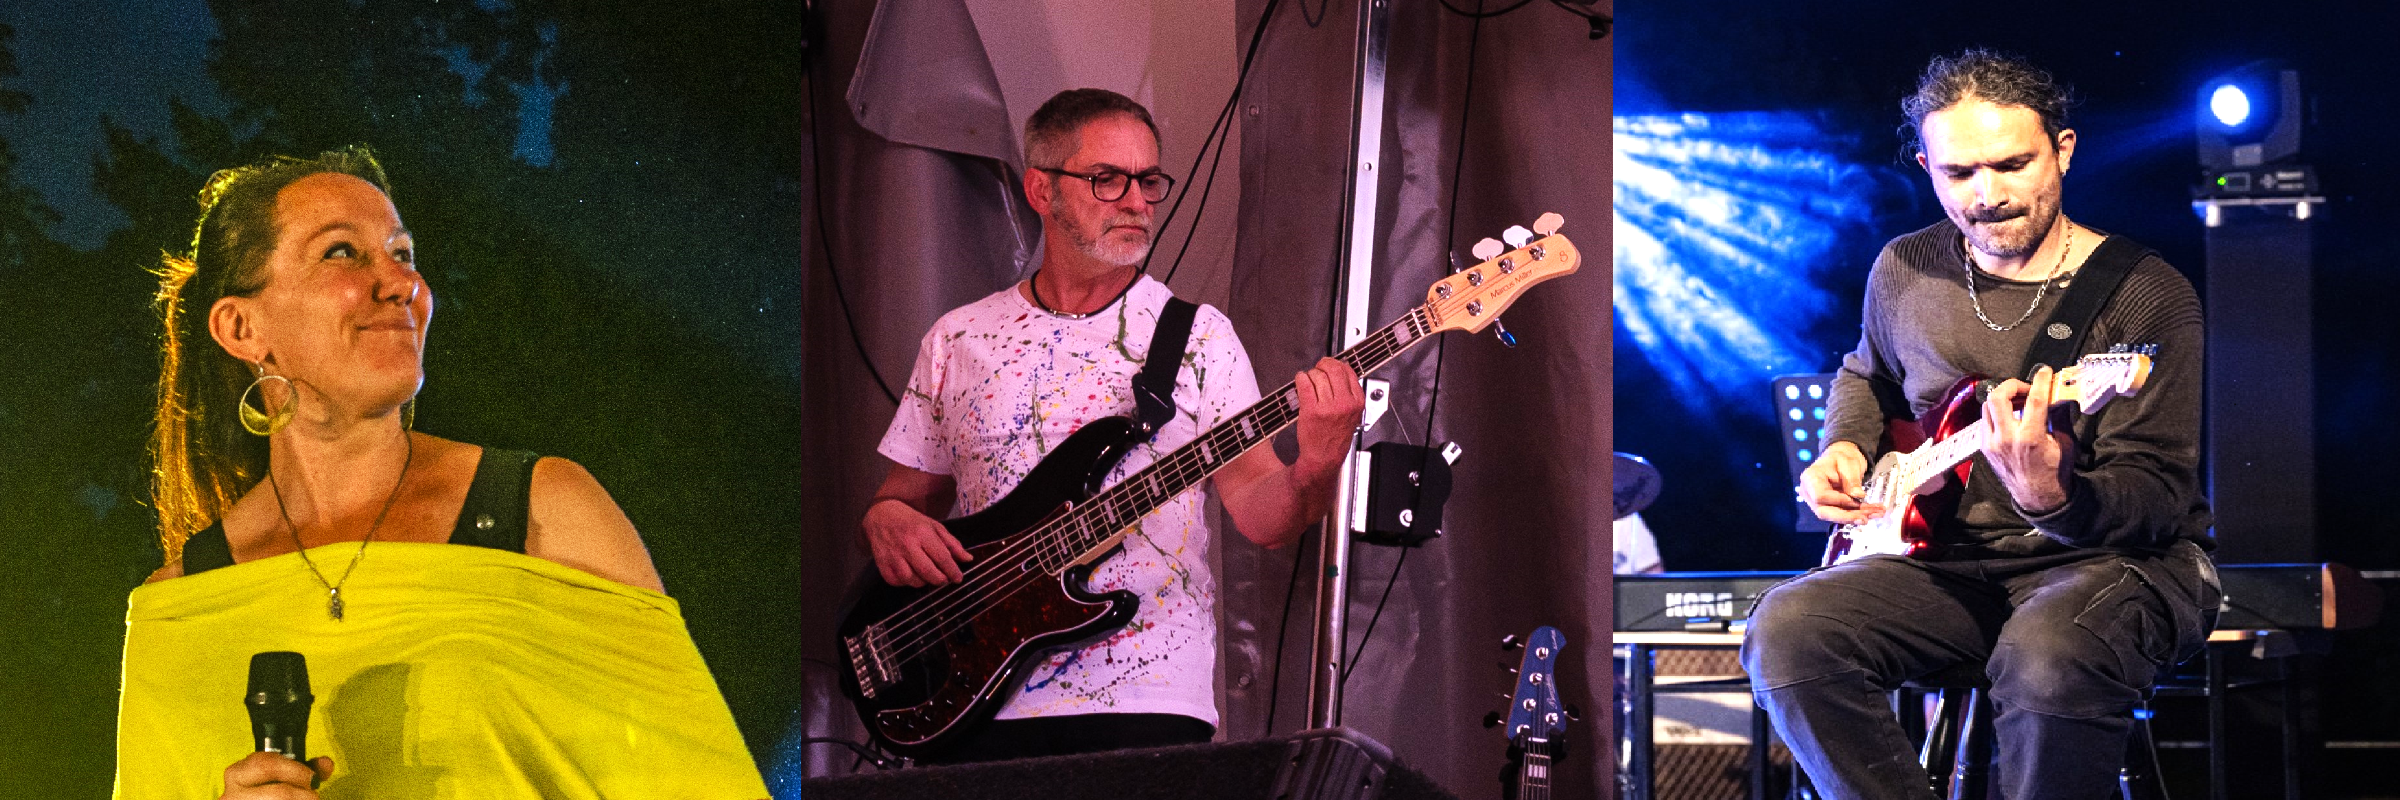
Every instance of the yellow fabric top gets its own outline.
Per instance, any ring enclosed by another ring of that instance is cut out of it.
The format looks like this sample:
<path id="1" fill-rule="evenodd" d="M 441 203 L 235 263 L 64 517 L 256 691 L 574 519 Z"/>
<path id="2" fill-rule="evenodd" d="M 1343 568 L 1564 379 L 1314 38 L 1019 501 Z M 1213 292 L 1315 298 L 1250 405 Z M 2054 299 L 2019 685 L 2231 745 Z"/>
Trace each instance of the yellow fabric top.
<path id="1" fill-rule="evenodd" d="M 304 654 L 314 696 L 306 743 L 309 756 L 331 756 L 335 772 L 318 790 L 326 800 L 442 798 L 765 798 L 769 794 L 673 599 L 534 557 L 473 546 L 380 542 L 369 546 L 343 590 L 345 620 L 329 619 L 326 592 L 294 553 L 142 586 L 130 595 L 124 656 L 115 796 L 119 798 L 216 798 L 225 768 L 253 751 L 244 694 L 252 655 L 289 649 Z M 358 546 L 347 543 L 314 548 L 308 555 L 336 581 Z"/>

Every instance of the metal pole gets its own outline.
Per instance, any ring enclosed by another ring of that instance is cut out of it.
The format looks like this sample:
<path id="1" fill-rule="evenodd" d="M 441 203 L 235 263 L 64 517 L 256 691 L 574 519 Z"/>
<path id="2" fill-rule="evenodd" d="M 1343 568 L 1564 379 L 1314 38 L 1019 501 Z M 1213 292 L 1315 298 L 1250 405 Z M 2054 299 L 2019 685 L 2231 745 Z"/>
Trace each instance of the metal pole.
<path id="1" fill-rule="evenodd" d="M 1340 267 L 1342 299 L 1335 311 L 1335 336 L 1328 351 L 1339 353 L 1363 339 L 1367 330 L 1368 301 L 1376 247 L 1379 175 L 1378 166 L 1383 130 L 1386 52 L 1390 33 L 1388 0 L 1363 0 L 1359 15 L 1354 76 L 1354 123 L 1350 151 L 1353 179 L 1346 193 L 1342 233 L 1345 257 Z M 1363 492 L 1356 467 L 1361 436 L 1353 434 L 1352 456 L 1340 473 L 1332 510 L 1323 524 L 1309 703 L 1308 728 L 1325 728 L 1340 725 L 1348 604 L 1348 564 L 1355 505 Z"/>

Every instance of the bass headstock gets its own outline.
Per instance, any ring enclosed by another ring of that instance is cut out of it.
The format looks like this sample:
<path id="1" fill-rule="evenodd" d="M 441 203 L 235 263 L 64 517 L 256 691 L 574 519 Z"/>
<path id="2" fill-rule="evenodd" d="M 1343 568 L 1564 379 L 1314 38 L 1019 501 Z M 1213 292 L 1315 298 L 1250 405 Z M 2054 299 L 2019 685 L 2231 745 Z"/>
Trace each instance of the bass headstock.
<path id="1" fill-rule="evenodd" d="M 1505 722 L 1506 732 L 1512 743 L 1521 745 L 1530 738 L 1556 742 L 1565 733 L 1568 714 L 1560 699 L 1556 684 L 1556 667 L 1559 654 L 1564 646 L 1564 636 L 1552 626 L 1540 626 L 1525 640 L 1523 660 L 1518 670 L 1517 681 Z"/>
<path id="2" fill-rule="evenodd" d="M 1447 330 L 1478 332 L 1490 324 L 1533 285 L 1576 272 L 1582 260 L 1576 247 L 1558 231 L 1563 225 L 1563 216 L 1546 212 L 1535 221 L 1533 230 L 1512 226 L 1503 236 L 1509 244 L 1486 238 L 1472 250 L 1479 263 L 1437 281 L 1427 291 L 1425 308 L 1432 333 Z"/>

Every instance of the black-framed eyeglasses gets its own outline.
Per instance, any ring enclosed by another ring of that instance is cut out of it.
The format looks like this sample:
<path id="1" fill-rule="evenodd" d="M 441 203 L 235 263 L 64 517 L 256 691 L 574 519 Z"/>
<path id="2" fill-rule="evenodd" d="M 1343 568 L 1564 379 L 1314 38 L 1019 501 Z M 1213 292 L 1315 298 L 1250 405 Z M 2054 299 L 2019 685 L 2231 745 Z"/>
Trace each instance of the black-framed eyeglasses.
<path id="1" fill-rule="evenodd" d="M 1124 197 L 1130 185 L 1138 182 L 1141 188 L 1141 195 L 1147 202 L 1158 203 L 1164 200 L 1174 185 L 1175 180 L 1162 171 L 1154 169 L 1135 174 L 1131 174 L 1112 169 L 1104 169 L 1088 174 L 1078 173 L 1056 168 L 1036 167 L 1040 171 L 1085 180 L 1090 184 L 1095 199 L 1101 202 L 1114 202 Z"/>

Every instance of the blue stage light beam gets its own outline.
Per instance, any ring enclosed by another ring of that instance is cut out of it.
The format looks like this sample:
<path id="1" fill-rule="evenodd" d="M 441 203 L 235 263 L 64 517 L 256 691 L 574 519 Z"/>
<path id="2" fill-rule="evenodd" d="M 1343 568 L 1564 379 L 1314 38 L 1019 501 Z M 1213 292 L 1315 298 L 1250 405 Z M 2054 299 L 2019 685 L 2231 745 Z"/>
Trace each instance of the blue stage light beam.
<path id="1" fill-rule="evenodd" d="M 1851 161 L 1857 137 L 1827 131 L 1814 115 L 1792 112 L 1619 116 L 1614 119 L 1614 301 L 1617 324 L 1688 407 L 1732 407 L 1746 414 L 1771 415 L 1765 387 L 1776 374 L 1825 371 L 1850 341 L 1831 346 L 1807 340 L 1806 333 L 1834 310 L 1854 308 L 1851 298 L 1834 296 L 1828 285 L 1857 285 L 1822 279 L 1829 272 L 1867 268 L 1844 260 L 1841 245 L 1852 237 L 1872 236 L 1878 211 L 1911 190 L 1900 170 Z"/>

